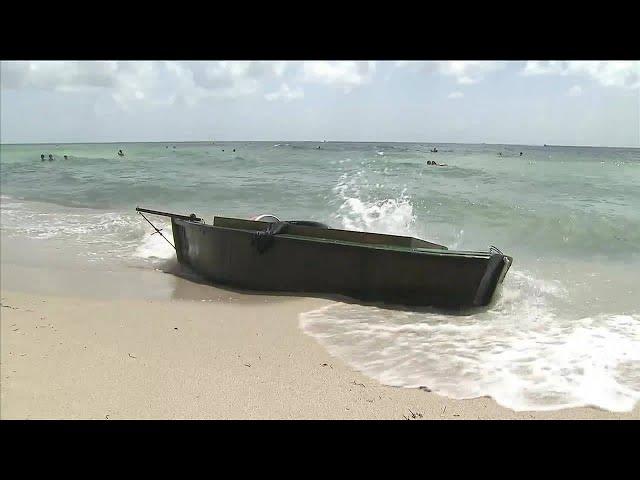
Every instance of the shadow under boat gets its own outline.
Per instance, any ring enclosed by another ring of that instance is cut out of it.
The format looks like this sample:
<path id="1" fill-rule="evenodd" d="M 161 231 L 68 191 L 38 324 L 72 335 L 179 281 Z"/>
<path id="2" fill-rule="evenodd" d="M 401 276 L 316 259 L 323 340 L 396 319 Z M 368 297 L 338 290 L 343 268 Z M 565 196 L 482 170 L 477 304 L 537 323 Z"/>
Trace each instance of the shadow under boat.
<path id="1" fill-rule="evenodd" d="M 215 297 L 220 298 L 227 293 L 238 296 L 237 301 L 246 301 L 249 297 L 279 301 L 301 297 L 317 298 L 389 309 L 467 315 L 483 310 L 494 302 L 513 259 L 493 247 L 487 252 L 457 252 L 440 245 L 414 238 L 309 226 L 271 220 L 266 222 L 215 216 L 213 224 L 207 224 L 193 214 L 188 216 L 137 208 L 140 213 L 149 213 L 171 217 L 177 260 L 162 269 L 188 282 L 210 288 L 212 283 L 217 292 Z M 188 285 L 178 282 L 177 287 L 182 290 L 176 298 L 191 294 Z"/>

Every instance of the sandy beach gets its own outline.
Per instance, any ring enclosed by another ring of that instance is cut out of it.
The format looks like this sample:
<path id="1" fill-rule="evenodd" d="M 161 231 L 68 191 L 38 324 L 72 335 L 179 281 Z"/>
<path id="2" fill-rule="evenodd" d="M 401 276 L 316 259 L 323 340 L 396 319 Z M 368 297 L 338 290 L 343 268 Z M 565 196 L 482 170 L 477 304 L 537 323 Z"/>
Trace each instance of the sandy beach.
<path id="1" fill-rule="evenodd" d="M 218 288 L 170 273 L 110 263 L 92 263 L 64 243 L 9 236 L 3 233 L 1 237 L 0 410 L 1 419 L 407 419 L 640 419 L 640 406 L 629 413 L 614 413 L 595 408 L 579 408 L 551 411 L 515 412 L 486 397 L 464 400 L 451 399 L 423 390 L 385 386 L 330 355 L 325 348 L 299 328 L 299 314 L 329 304 L 329 300 L 302 297 L 253 294 Z M 171 271 L 175 258 L 164 267 Z"/>
<path id="2" fill-rule="evenodd" d="M 420 389 L 403 389 L 381 385 L 334 358 L 298 328 L 298 313 L 324 304 L 324 300 L 301 298 L 257 296 L 218 291 L 219 297 L 207 301 L 107 299 L 2 291 L 1 324 L 2 366 L 1 419 L 422 419 L 640 419 L 640 407 L 628 414 L 616 414 L 592 408 L 582 408 L 545 412 L 516 412 L 499 406 L 491 399 L 452 400 Z"/>

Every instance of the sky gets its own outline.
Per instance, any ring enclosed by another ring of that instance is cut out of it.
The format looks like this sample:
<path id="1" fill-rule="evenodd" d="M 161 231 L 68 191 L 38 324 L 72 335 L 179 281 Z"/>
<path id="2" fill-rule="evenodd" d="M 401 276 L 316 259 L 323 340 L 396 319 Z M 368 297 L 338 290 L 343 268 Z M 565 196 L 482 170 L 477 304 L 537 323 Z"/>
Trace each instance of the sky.
<path id="1" fill-rule="evenodd" d="M 640 147 L 640 61 L 4 61 L 0 63 L 0 143 L 24 143 L 283 140 L 517 144 L 526 145 L 572 145 Z"/>

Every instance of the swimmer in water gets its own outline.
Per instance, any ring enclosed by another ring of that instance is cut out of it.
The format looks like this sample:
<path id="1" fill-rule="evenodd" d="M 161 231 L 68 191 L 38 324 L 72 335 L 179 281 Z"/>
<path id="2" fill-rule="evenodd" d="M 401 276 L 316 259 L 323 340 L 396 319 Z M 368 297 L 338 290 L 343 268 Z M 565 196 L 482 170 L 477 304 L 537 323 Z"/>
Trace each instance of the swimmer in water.
<path id="1" fill-rule="evenodd" d="M 68 158 L 68 156 L 66 155 L 64 155 L 64 159 L 67 160 Z"/>
<path id="2" fill-rule="evenodd" d="M 233 152 L 237 151 L 235 150 L 237 149 L 233 149 Z"/>
<path id="3" fill-rule="evenodd" d="M 49 154 L 49 161 L 53 161 L 54 159 L 52 154 Z"/>
<path id="4" fill-rule="evenodd" d="M 519 152 L 521 153 L 518 155 L 522 156 L 523 154 L 523 152 Z"/>
<path id="5" fill-rule="evenodd" d="M 118 155 L 120 156 L 124 156 L 124 154 L 121 149 L 118 151 Z"/>
<path id="6" fill-rule="evenodd" d="M 41 157 L 41 161 L 45 161 L 45 155 L 43 154 L 41 154 L 40 159 Z"/>

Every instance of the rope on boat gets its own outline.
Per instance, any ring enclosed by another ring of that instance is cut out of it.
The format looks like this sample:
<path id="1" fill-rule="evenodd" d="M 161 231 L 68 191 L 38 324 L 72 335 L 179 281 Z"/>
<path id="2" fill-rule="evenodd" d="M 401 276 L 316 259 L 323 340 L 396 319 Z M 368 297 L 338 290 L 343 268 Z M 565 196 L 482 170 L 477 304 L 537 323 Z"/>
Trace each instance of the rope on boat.
<path id="1" fill-rule="evenodd" d="M 161 232 L 162 229 L 159 229 L 148 220 L 142 212 L 138 211 L 139 214 L 154 228 L 155 232 L 150 235 L 152 235 L 156 233 L 161 234 L 159 235 L 166 240 L 172 247 L 176 250 L 176 248 Z"/>

